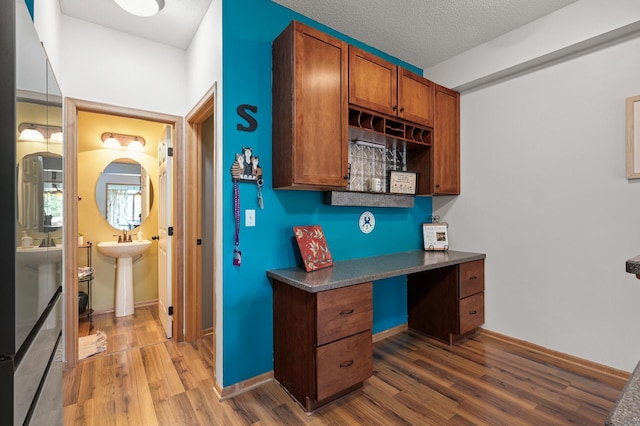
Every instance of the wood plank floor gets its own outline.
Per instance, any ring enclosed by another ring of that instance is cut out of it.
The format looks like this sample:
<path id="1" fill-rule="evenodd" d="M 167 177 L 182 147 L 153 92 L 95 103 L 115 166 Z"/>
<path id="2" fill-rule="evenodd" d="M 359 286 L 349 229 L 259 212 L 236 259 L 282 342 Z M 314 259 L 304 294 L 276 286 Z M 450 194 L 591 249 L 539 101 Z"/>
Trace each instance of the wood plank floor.
<path id="1" fill-rule="evenodd" d="M 355 425 L 602 425 L 627 380 L 502 341 L 487 334 L 480 334 L 456 347 L 451 347 L 411 332 L 401 333 L 374 344 L 374 372 L 361 389 L 307 415 L 274 380 L 228 400 L 218 401 L 213 390 L 213 336 L 209 335 L 193 343 L 179 343 L 161 338 L 154 342 L 144 334 L 162 337 L 161 330 L 151 330 L 161 326 L 151 311 L 136 308 L 136 314 L 148 319 L 144 321 L 125 321 L 95 317 L 93 330 L 102 329 L 108 333 L 109 352 L 81 361 L 75 369 L 64 373 L 64 425 L 303 425 Z M 111 347 L 111 333 L 127 335 L 127 327 L 132 336 L 114 338 L 118 343 Z"/>

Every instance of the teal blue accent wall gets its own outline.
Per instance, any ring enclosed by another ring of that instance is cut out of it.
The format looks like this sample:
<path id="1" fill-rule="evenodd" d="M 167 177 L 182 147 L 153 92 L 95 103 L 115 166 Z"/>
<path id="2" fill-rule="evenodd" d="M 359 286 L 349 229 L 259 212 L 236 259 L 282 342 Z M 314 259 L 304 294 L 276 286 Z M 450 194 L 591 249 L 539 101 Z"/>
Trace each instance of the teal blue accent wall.
<path id="1" fill-rule="evenodd" d="M 26 4 L 32 20 L 34 19 L 34 0 L 25 0 L 25 2 Z"/>
<path id="2" fill-rule="evenodd" d="M 295 265 L 292 226 L 321 224 L 335 261 L 418 249 L 422 248 L 421 223 L 427 221 L 432 212 L 431 197 L 416 197 L 414 209 L 388 208 L 338 207 L 323 205 L 323 192 L 272 190 L 272 171 L 279 164 L 272 164 L 271 145 L 271 43 L 292 20 L 298 20 L 322 30 L 420 74 L 422 70 L 362 44 L 268 0 L 228 0 L 223 2 L 223 240 L 223 386 L 227 386 L 273 370 L 272 287 L 265 274 L 265 270 Z M 232 265 L 234 242 L 233 186 L 230 171 L 236 153 L 240 153 L 243 146 L 252 147 L 254 155 L 259 156 L 264 175 L 264 211 L 258 207 L 256 184 L 239 183 L 241 212 L 240 247 L 243 262 L 239 268 Z M 405 277 L 374 282 L 374 333 L 405 323 L 407 319 Z M 257 105 L 258 111 L 253 115 L 259 123 L 254 132 L 238 131 L 237 124 L 248 125 L 237 113 L 236 108 L 241 104 Z M 376 216 L 376 229 L 368 235 L 360 233 L 357 220 L 364 210 L 371 210 Z M 246 209 L 256 209 L 256 227 L 244 228 L 244 213 Z"/>

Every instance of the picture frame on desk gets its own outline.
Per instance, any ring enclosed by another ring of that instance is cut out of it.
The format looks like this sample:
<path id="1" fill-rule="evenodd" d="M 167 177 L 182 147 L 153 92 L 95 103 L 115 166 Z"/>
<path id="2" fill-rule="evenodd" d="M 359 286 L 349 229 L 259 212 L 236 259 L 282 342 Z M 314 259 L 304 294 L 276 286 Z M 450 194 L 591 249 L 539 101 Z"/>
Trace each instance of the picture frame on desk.
<path id="1" fill-rule="evenodd" d="M 415 195 L 416 193 L 417 173 L 413 172 L 399 171 L 388 171 L 388 192 L 398 194 Z"/>
<path id="2" fill-rule="evenodd" d="M 626 175 L 627 179 L 640 179 L 640 95 L 637 96 L 626 98 Z"/>
<path id="3" fill-rule="evenodd" d="M 445 223 L 423 223 L 423 233 L 424 251 L 441 251 L 448 250 L 449 246 L 447 229 L 448 225 Z"/>

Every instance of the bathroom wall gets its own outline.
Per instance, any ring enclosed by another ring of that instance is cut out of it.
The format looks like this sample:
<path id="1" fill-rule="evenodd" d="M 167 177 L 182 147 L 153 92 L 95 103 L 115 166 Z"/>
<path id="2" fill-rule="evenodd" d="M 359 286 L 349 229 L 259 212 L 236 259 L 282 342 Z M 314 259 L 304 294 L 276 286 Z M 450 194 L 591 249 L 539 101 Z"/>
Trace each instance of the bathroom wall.
<path id="1" fill-rule="evenodd" d="M 98 242 L 118 240 L 115 235 L 123 233 L 110 226 L 100 213 L 95 197 L 96 185 L 103 169 L 112 161 L 119 158 L 129 158 L 138 161 L 149 173 L 154 191 L 154 202 L 149 216 L 140 227 L 146 240 L 157 234 L 158 220 L 157 191 L 158 185 L 157 148 L 164 124 L 146 121 L 80 111 L 78 115 L 78 176 L 82 177 L 78 181 L 78 231 L 84 234 L 85 244 L 88 240 L 93 243 L 93 265 L 95 269 L 93 288 L 93 308 L 99 311 L 113 309 L 115 302 L 115 259 L 99 253 L 95 246 Z M 157 246 L 154 242 L 141 258 L 133 263 L 134 303 L 157 300 Z M 144 153 L 102 148 L 101 136 L 104 131 L 142 136 L 146 142 Z M 79 266 L 84 265 L 86 260 L 84 250 L 79 249 Z"/>

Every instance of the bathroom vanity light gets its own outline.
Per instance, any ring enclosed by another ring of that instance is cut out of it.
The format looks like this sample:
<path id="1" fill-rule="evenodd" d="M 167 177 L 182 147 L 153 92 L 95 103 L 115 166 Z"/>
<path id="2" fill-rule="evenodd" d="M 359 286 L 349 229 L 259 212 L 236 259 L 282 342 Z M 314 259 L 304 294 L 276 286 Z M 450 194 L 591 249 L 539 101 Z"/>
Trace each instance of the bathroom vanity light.
<path id="1" fill-rule="evenodd" d="M 113 149 L 127 149 L 133 151 L 144 152 L 144 147 L 146 143 L 144 138 L 140 136 L 121 134 L 114 133 L 110 132 L 103 133 L 101 138 L 103 142 L 103 147 Z"/>
<path id="2" fill-rule="evenodd" d="M 58 126 L 50 126 L 41 124 L 27 123 L 21 123 L 18 128 L 19 134 L 18 140 L 24 142 L 34 142 L 45 143 L 47 140 L 51 143 L 62 143 L 62 129 Z"/>
<path id="3" fill-rule="evenodd" d="M 115 3 L 128 13 L 138 16 L 145 17 L 153 16 L 163 9 L 165 4 L 165 0 L 115 0 Z"/>

